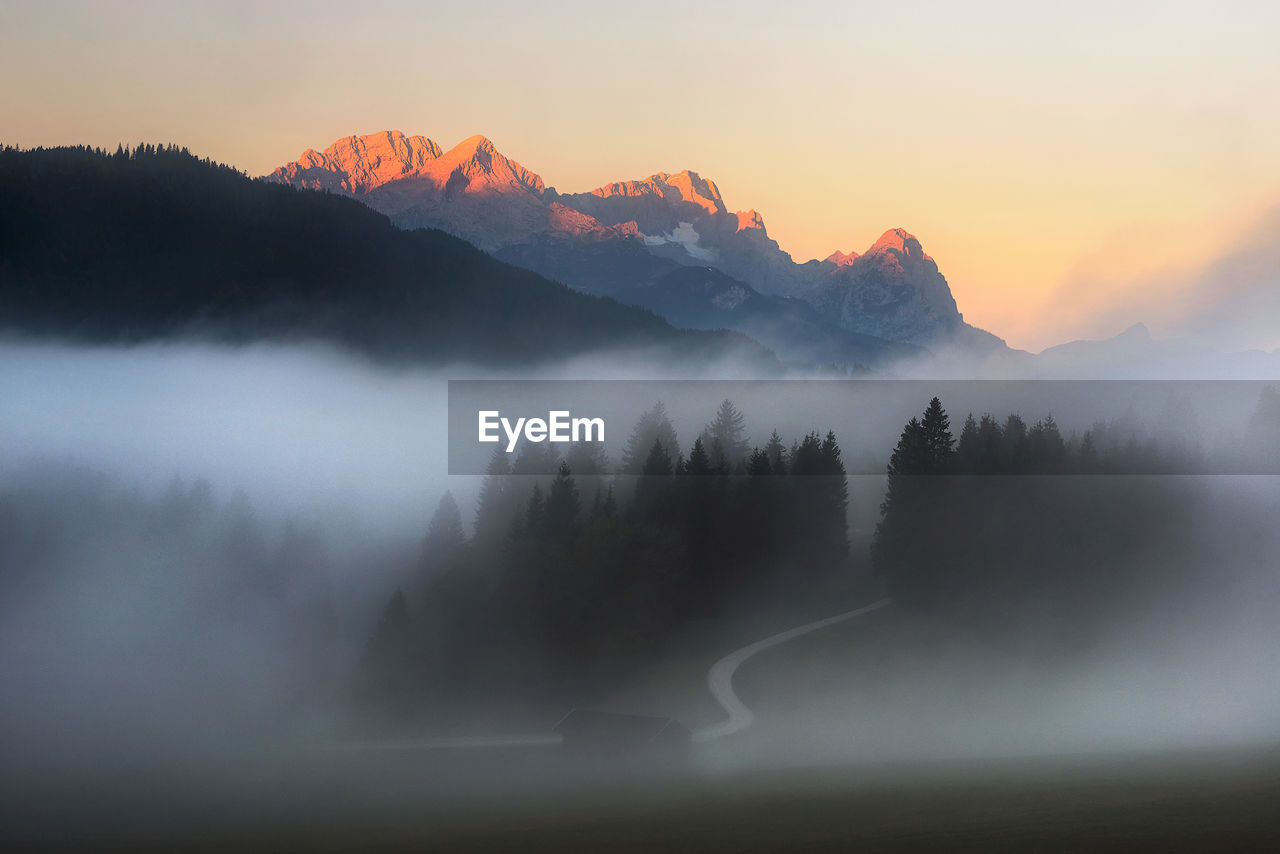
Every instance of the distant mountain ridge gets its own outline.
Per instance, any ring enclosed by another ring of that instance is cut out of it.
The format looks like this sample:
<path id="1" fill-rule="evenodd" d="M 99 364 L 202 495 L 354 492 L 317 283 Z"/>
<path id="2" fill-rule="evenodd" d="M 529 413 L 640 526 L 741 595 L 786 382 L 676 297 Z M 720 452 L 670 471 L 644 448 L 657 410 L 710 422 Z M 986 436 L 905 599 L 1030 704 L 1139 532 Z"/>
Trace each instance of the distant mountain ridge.
<path id="1" fill-rule="evenodd" d="M 1182 339 L 1163 339 L 1154 337 L 1144 323 L 1136 323 L 1115 336 L 1099 340 L 1075 340 L 1047 348 L 1033 358 L 1029 365 L 1035 376 L 1044 377 L 1099 377 L 1121 375 L 1127 378 L 1158 379 L 1280 379 L 1280 350 L 1269 352 L 1258 350 L 1225 352 Z"/>
<path id="2" fill-rule="evenodd" d="M 698 317 L 746 332 L 772 310 L 777 317 L 763 340 L 784 355 L 796 357 L 800 350 L 834 361 L 844 360 L 851 351 L 883 361 L 907 346 L 987 352 L 1006 349 L 1003 341 L 964 322 L 944 277 L 914 237 L 900 229 L 891 229 L 863 255 L 835 252 L 826 260 L 798 264 L 769 236 L 762 217 L 754 210 L 730 211 L 717 184 L 693 171 L 659 172 L 642 179 L 616 181 L 583 193 L 560 193 L 522 165 L 502 155 L 486 137 L 473 137 L 444 152 L 430 139 L 391 131 L 339 140 L 321 154 L 311 150 L 267 176 L 270 181 L 349 195 L 386 214 L 401 228 L 434 227 L 457 235 L 494 254 L 583 290 L 654 308 L 669 316 Z M 695 288 L 683 296 L 666 287 L 661 298 L 649 288 L 666 281 L 680 267 L 709 267 L 736 281 L 756 310 L 750 325 L 726 303 L 725 288 Z M 797 322 L 795 301 L 809 305 L 811 313 Z M 886 342 L 876 354 L 875 340 Z"/>
<path id="3" fill-rule="evenodd" d="M 589 353 L 636 350 L 692 364 L 723 360 L 772 374 L 782 370 L 776 358 L 755 342 L 735 333 L 678 330 L 650 311 L 587 295 L 496 259 L 464 241 L 439 231 L 398 229 L 383 215 L 340 195 L 306 192 L 256 180 L 173 147 L 147 147 L 112 154 L 83 148 L 0 150 L 0 333 L 109 344 L 198 339 L 231 342 L 311 340 L 334 344 L 381 361 L 528 365 Z M 386 138 L 382 148 L 356 141 L 313 157 L 293 177 L 332 186 L 372 186 L 391 175 L 415 173 L 412 180 L 436 181 L 444 158 L 428 140 Z M 527 174 L 511 169 L 508 176 L 533 186 Z"/>

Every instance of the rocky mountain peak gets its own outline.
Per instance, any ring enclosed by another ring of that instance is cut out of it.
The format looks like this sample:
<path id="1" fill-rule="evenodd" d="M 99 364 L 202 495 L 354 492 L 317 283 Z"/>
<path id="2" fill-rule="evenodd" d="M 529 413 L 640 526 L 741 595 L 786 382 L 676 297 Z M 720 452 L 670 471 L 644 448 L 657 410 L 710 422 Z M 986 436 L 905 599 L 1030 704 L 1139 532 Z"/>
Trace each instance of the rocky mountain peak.
<path id="1" fill-rule="evenodd" d="M 541 196 L 545 191 L 545 186 L 540 176 L 501 154 L 487 137 L 477 134 L 461 142 L 440 156 L 429 172 L 436 182 L 452 194 L 457 192 L 480 193 L 517 191 L 522 190 Z"/>
<path id="2" fill-rule="evenodd" d="M 904 229 L 896 228 L 887 231 L 863 254 L 837 252 L 825 259 L 836 266 L 809 296 L 821 307 L 836 315 L 847 328 L 894 339 L 922 343 L 932 340 L 943 330 L 962 329 L 962 319 L 948 284 L 931 257 L 924 252 L 918 239 Z"/>
<path id="3" fill-rule="evenodd" d="M 868 250 L 868 255 L 886 252 L 892 252 L 904 256 L 927 260 L 932 260 L 924 252 L 918 239 L 902 228 L 893 228 L 885 232 Z"/>
<path id="4" fill-rule="evenodd" d="M 700 206 L 709 213 L 726 213 L 726 208 L 719 190 L 713 181 L 703 178 L 691 170 L 685 170 L 673 175 L 664 176 L 666 184 L 677 192 L 682 200 Z"/>
<path id="5" fill-rule="evenodd" d="M 423 136 L 405 136 L 401 131 L 385 131 L 376 134 L 346 137 L 335 142 L 323 152 L 308 150 L 296 161 L 279 168 L 268 176 L 268 180 L 309 188 L 360 196 L 403 179 L 420 179 L 452 194 L 522 191 L 540 196 L 546 191 L 542 179 L 536 174 L 501 154 L 490 139 L 482 135 L 472 136 L 445 152 L 433 141 Z"/>
<path id="6" fill-rule="evenodd" d="M 856 252 L 845 253 L 839 250 L 837 250 L 823 260 L 826 262 L 834 264 L 838 267 L 842 267 L 847 266 L 855 261 L 860 255 Z"/>
<path id="7" fill-rule="evenodd" d="M 367 192 L 391 181 L 423 174 L 442 152 L 435 142 L 423 136 L 407 136 L 399 131 L 391 130 L 363 136 L 349 136 L 336 141 L 321 153 L 309 148 L 295 161 L 279 168 L 268 176 L 269 180 L 308 188 L 355 195 Z"/>
<path id="8" fill-rule="evenodd" d="M 925 343 L 966 330 L 945 278 L 914 236 L 902 228 L 888 229 L 864 254 L 836 251 L 823 264 L 799 265 L 767 234 L 762 216 L 755 210 L 729 212 L 717 184 L 691 170 L 652 173 L 648 178 L 610 183 L 590 192 L 562 194 L 547 188 L 539 176 L 502 154 L 489 138 L 476 134 L 445 151 L 427 138 L 390 132 L 338 140 L 323 153 L 311 151 L 271 174 L 270 180 L 354 195 L 404 228 L 432 227 L 448 231 L 504 258 L 595 292 L 612 293 L 619 282 L 647 282 L 667 264 L 707 266 L 768 296 L 784 296 L 806 301 L 846 331 L 891 340 Z"/>
<path id="9" fill-rule="evenodd" d="M 480 133 L 464 140 L 456 145 L 454 150 L 461 152 L 471 152 L 473 156 L 482 154 L 489 155 L 496 153 L 496 148 L 490 139 Z"/>
<path id="10" fill-rule="evenodd" d="M 709 214 L 726 213 L 726 208 L 719 190 L 713 181 L 703 178 L 691 170 L 685 170 L 675 174 L 663 172 L 653 174 L 646 179 L 616 182 L 595 189 L 589 194 L 604 199 L 619 197 L 631 198 L 649 196 L 669 201 L 690 203 L 701 208 Z"/>
<path id="11" fill-rule="evenodd" d="M 758 230 L 762 232 L 767 232 L 761 215 L 753 209 L 746 211 L 738 211 L 735 215 L 738 221 L 738 231 L 751 230 Z"/>

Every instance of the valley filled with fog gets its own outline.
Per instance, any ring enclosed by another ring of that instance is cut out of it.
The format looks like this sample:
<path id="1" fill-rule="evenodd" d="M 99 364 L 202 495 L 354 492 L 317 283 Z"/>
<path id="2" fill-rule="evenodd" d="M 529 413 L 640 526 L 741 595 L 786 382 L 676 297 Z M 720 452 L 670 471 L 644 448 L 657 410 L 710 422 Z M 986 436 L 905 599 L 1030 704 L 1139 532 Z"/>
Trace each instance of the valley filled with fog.
<path id="1" fill-rule="evenodd" d="M 896 603 L 871 618 L 785 645 L 744 666 L 736 684 L 759 720 L 748 732 L 693 747 L 691 768 L 704 771 L 1034 755 L 1105 754 L 1272 742 L 1280 724 L 1280 679 L 1276 678 L 1280 490 L 1274 476 L 1201 467 L 1208 456 L 1261 465 L 1273 457 L 1241 457 L 1245 444 L 1275 437 L 1255 429 L 1258 388 L 1207 385 L 1111 402 L 1088 388 L 911 382 L 826 401 L 798 380 L 795 399 L 737 384 L 749 447 L 781 428 L 794 459 L 805 431 L 834 431 L 844 452 L 846 510 L 835 527 L 801 531 L 802 516 L 750 547 L 789 566 L 780 576 L 758 562 L 696 558 L 722 541 L 671 534 L 686 556 L 640 555 L 631 573 L 681 566 L 719 576 L 659 593 L 644 585 L 593 601 L 578 580 L 513 587 L 517 611 L 551 608 L 566 627 L 606 604 L 636 614 L 653 595 L 693 597 L 688 616 L 662 623 L 668 635 L 631 650 L 605 622 L 548 651 L 514 668 L 501 663 L 503 645 L 475 652 L 505 630 L 475 589 L 444 582 L 457 567 L 432 568 L 432 536 L 446 490 L 457 505 L 467 549 L 502 550 L 474 526 L 485 477 L 448 475 L 447 379 L 613 379 L 632 418 L 651 411 L 627 383 L 650 378 L 735 379 L 724 366 L 669 365 L 637 355 L 583 358 L 531 373 L 473 368 L 386 368 L 322 348 L 163 345 L 118 349 L 7 343 L 0 354 L 0 541 L 3 545 L 0 616 L 1 739 L 24 780 L 23 809 L 59 801 L 75 786 L 104 787 L 124 768 L 154 785 L 176 773 L 220 790 L 248 773 L 299 786 L 295 774 L 346 776 L 309 765 L 332 749 L 418 742 L 438 736 L 544 735 L 569 707 L 596 704 L 628 712 L 670 715 L 696 730 L 723 717 L 702 684 L 717 657 L 770 633 L 890 594 Z M 989 429 L 1008 437 L 1018 410 L 1035 438 L 1051 414 L 1063 448 L 1050 469 L 979 469 L 921 500 L 899 486 L 896 523 L 882 516 L 887 464 L 904 423 L 937 391 L 948 404 L 962 455 L 965 414 L 993 413 Z M 577 473 L 575 529 L 591 530 L 606 489 L 623 537 L 642 503 L 650 477 L 613 477 L 627 453 L 618 434 L 603 470 Z M 507 775 L 494 753 L 459 772 L 449 751 L 380 754 L 395 764 L 410 756 L 442 785 Z M 689 465 L 700 423 L 714 418 L 718 397 L 681 403 L 676 382 L 669 398 L 679 445 L 667 463 Z M 438 644 L 425 660 L 375 649 L 398 590 L 421 642 Z M 727 512 L 781 512 L 810 493 L 753 506 L 749 474 L 725 469 Z M 578 573 L 617 573 L 609 538 L 567 552 Z M 532 482 L 555 494 L 553 464 L 511 480 L 521 509 Z M 726 544 L 761 530 L 707 515 Z M 1098 438 L 1093 478 L 1078 469 L 1084 432 Z M 452 609 L 472 625 L 430 634 Z M 801 490 L 833 479 L 791 477 Z M 598 643 L 603 664 L 581 663 Z M 479 556 L 461 564 L 488 571 Z"/>

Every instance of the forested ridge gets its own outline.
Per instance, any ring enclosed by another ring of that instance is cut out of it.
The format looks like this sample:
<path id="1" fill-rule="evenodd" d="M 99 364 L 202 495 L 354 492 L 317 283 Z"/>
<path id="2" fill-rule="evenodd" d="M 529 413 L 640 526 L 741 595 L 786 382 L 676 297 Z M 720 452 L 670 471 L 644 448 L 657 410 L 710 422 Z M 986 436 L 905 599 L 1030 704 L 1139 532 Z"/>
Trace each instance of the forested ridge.
<path id="1" fill-rule="evenodd" d="M 513 462 L 496 450 L 480 493 L 471 534 L 453 497 L 445 494 L 428 528 L 419 564 L 406 572 L 371 635 L 356 679 L 355 697 L 378 721 L 419 720 L 492 700 L 570 705 L 599 697 L 674 649 L 691 624 L 727 619 L 748 600 L 776 611 L 814 591 L 840 589 L 831 581 L 868 570 L 900 610 L 957 637 L 974 630 L 989 639 L 1054 655 L 1086 655 L 1092 640 L 1123 617 L 1217 585 L 1216 543 L 1250 535 L 1251 516 L 1222 515 L 1220 531 L 1205 532 L 1214 510 L 1204 480 L 1180 475 L 1200 465 L 1201 450 L 1178 439 L 1140 436 L 1122 419 L 1063 436 L 1051 414 L 1029 424 L 1019 414 L 967 416 L 957 435 L 938 397 L 907 423 L 889 457 L 885 491 L 874 536 L 851 544 L 847 527 L 848 482 L 835 432 L 812 432 L 787 442 L 774 431 L 764 442 L 748 443 L 744 415 L 727 399 L 689 446 L 683 444 L 660 402 L 639 418 L 618 461 L 578 444 L 562 460 L 550 445 L 525 444 Z M 1248 440 L 1280 451 L 1280 394 L 1264 387 L 1249 426 Z M 833 597 L 828 612 L 847 604 Z"/>
<path id="2" fill-rule="evenodd" d="M 1079 626 L 1096 617 L 1105 600 L 1163 594 L 1212 577 L 1217 560 L 1204 544 L 1246 518 L 1216 517 L 1218 531 L 1207 532 L 1206 519 L 1215 517 L 1206 478 L 1190 476 L 1205 472 L 1275 472 L 1280 458 L 1280 392 L 1268 385 L 1262 389 L 1242 442 L 1223 459 L 1206 461 L 1206 449 L 1185 439 L 1186 424 L 1162 423 L 1155 434 L 1140 437 L 1125 421 L 1101 422 L 1081 434 L 1063 435 L 1051 414 L 1029 425 L 1020 415 L 966 417 L 957 437 L 941 400 L 934 396 L 921 415 L 906 422 L 887 467 L 887 487 L 870 553 L 874 569 L 902 604 L 927 611 L 985 610 L 1010 616 L 1047 610 Z"/>
<path id="3" fill-rule="evenodd" d="M 313 339 L 339 344 L 375 358 L 394 360 L 467 360 L 490 364 L 549 359 L 598 349 L 659 346 L 665 355 L 716 357 L 732 353 L 764 370 L 776 365 L 771 353 L 735 333 L 679 331 L 648 311 L 578 293 L 530 272 L 502 263 L 459 239 L 435 230 L 400 231 L 383 216 L 350 199 L 259 181 L 173 146 L 144 145 L 109 153 L 88 148 L 0 149 L 0 331 L 81 342 L 128 343 L 192 336 L 231 342 Z"/>

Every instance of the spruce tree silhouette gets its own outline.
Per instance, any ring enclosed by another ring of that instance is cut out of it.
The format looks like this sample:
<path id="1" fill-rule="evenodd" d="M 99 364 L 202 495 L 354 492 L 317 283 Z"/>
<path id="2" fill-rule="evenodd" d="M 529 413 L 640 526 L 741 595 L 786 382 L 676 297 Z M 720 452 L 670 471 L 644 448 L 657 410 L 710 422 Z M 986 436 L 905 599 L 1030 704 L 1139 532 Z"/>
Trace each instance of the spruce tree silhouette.
<path id="1" fill-rule="evenodd" d="M 745 417 L 727 397 L 721 404 L 712 420 L 704 429 L 707 439 L 707 448 L 713 466 L 733 472 L 741 465 L 748 451 L 745 433 Z"/>
<path id="2" fill-rule="evenodd" d="M 557 474 L 550 487 L 545 507 L 545 528 L 549 539 L 560 542 L 567 542 L 573 533 L 580 513 L 580 499 L 574 478 L 568 464 L 561 461 Z"/>
<path id="3" fill-rule="evenodd" d="M 716 473 L 712 466 L 711 461 L 704 447 L 703 440 L 700 435 L 695 441 L 684 468 L 684 474 L 698 476 L 708 475 Z"/>
<path id="4" fill-rule="evenodd" d="M 950 420 L 938 397 L 933 397 L 925 411 L 920 423 L 925 449 L 925 464 L 921 474 L 939 475 L 953 473 L 955 460 L 954 442 L 950 429 Z"/>
<path id="5" fill-rule="evenodd" d="M 788 459 L 788 452 L 777 430 L 773 429 L 764 450 L 769 459 L 770 469 L 772 474 L 782 475 L 787 473 Z"/>
<path id="6" fill-rule="evenodd" d="M 518 506 L 515 499 L 515 489 L 510 477 L 511 471 L 509 456 L 501 447 L 497 447 L 491 455 L 477 501 L 474 531 L 474 545 L 490 561 L 501 546 L 503 536 L 510 528 Z"/>
<path id="7" fill-rule="evenodd" d="M 662 402 L 658 402 L 641 416 L 628 438 L 622 457 L 620 471 L 624 474 L 638 475 L 642 473 L 655 442 L 660 443 L 665 450 L 669 462 L 680 458 L 681 452 L 674 427 Z"/>

